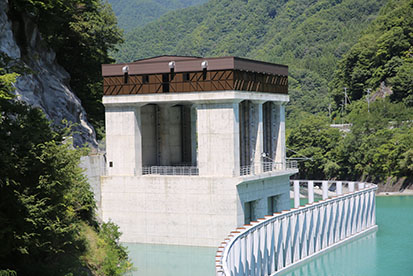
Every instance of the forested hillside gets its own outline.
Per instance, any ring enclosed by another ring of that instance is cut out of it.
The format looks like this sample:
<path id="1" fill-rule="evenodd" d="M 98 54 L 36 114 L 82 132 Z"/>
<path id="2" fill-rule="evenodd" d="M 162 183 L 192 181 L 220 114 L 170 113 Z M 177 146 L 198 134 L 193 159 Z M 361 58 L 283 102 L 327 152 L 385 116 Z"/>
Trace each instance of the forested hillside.
<path id="1" fill-rule="evenodd" d="M 333 118 L 336 123 L 351 123 L 352 127 L 350 133 L 341 133 L 336 129 L 329 128 L 330 118 L 324 114 L 313 115 L 301 112 L 298 123 L 292 125 L 288 139 L 288 146 L 301 154 L 312 157 L 312 161 L 304 162 L 300 168 L 300 177 L 316 178 L 365 179 L 388 185 L 379 189 L 395 190 L 403 189 L 413 184 L 413 107 L 412 103 L 413 91 L 413 6 L 412 0 L 390 0 L 354 46 L 344 55 L 330 84 L 333 104 Z M 346 86 L 351 103 L 345 107 L 343 90 Z M 371 95 L 367 95 L 367 89 L 371 89 Z"/>
<path id="2" fill-rule="evenodd" d="M 412 44 L 413 40 L 413 1 L 398 1 L 392 0 L 381 10 L 380 15 L 368 28 L 359 40 L 344 57 L 340 63 L 333 82 L 333 89 L 331 93 L 337 104 L 340 100 L 342 92 L 342 87 L 347 87 L 351 93 L 349 95 L 351 100 L 357 100 L 363 97 L 366 87 L 375 90 L 381 86 L 383 87 L 390 86 L 392 92 L 390 99 L 396 102 L 403 102 L 409 106 L 413 106 L 413 52 Z"/>
<path id="3" fill-rule="evenodd" d="M 254 0 L 250 1 L 234 0 L 211 0 L 207 4 L 173 12 L 146 26 L 133 30 L 125 36 L 125 43 L 119 47 L 119 52 L 114 56 L 119 61 L 130 61 L 140 58 L 165 54 L 175 54 L 205 56 L 213 56 L 234 55 L 290 65 L 290 93 L 292 101 L 290 112 L 297 108 L 312 112 L 327 110 L 328 104 L 327 99 L 328 83 L 339 59 L 357 40 L 361 32 L 374 18 L 385 1 L 381 0 L 358 1 L 354 0 L 332 1 L 327 0 L 313 1 L 308 0 L 298 1 Z"/>
<path id="4" fill-rule="evenodd" d="M 208 0 L 107 0 L 112 6 L 113 10 L 118 18 L 118 23 L 119 27 L 123 29 L 127 32 L 136 27 L 145 25 L 146 24 L 157 19 L 164 14 L 170 11 L 187 7 L 200 4 L 205 2 Z"/>

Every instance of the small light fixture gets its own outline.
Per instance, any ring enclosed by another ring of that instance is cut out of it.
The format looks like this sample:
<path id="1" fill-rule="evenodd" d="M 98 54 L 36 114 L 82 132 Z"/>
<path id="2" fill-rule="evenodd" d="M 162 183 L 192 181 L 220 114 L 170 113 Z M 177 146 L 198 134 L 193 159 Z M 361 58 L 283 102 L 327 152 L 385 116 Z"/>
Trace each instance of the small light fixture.
<path id="1" fill-rule="evenodd" d="M 201 65 L 202 69 L 207 69 L 208 65 L 208 60 L 207 62 L 206 60 L 202 62 Z"/>
<path id="2" fill-rule="evenodd" d="M 176 61 L 170 61 L 169 64 L 168 63 L 170 69 L 173 70 L 174 70 L 176 65 L 175 62 Z"/>
<path id="3" fill-rule="evenodd" d="M 123 67 L 122 70 L 123 73 L 126 74 L 129 72 L 129 66 L 127 65 Z"/>
<path id="4" fill-rule="evenodd" d="M 124 77 L 124 84 L 127 84 L 128 82 L 128 78 L 129 66 L 127 65 L 123 67 L 122 70 Z"/>

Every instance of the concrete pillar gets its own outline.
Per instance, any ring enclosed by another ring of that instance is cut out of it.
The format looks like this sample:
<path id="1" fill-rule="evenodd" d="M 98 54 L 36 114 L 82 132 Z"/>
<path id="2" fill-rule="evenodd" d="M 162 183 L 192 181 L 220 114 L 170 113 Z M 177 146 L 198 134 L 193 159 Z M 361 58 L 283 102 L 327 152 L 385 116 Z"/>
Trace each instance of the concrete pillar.
<path id="1" fill-rule="evenodd" d="M 240 140 L 239 135 L 239 101 L 224 103 L 201 104 L 196 106 L 197 114 L 198 151 L 198 164 L 200 176 L 228 176 L 239 175 L 240 162 L 239 153 L 239 144 Z"/>
<path id="2" fill-rule="evenodd" d="M 262 154 L 264 151 L 264 145 L 263 122 L 263 105 L 264 101 L 253 101 L 254 111 L 254 122 L 256 126 L 256 127 L 252 128 L 255 129 L 255 142 L 253 152 L 254 152 L 253 161 L 253 162 L 255 166 L 255 173 L 261 173 L 263 168 L 262 167 Z"/>
<path id="3" fill-rule="evenodd" d="M 328 198 L 328 181 L 322 181 L 322 198 L 323 200 Z"/>
<path id="4" fill-rule="evenodd" d="M 270 116 L 271 124 L 271 133 L 270 137 L 271 141 L 271 147 L 270 158 L 273 162 L 277 162 L 276 158 L 277 156 L 277 147 L 279 139 L 280 131 L 280 110 L 279 105 L 273 102 L 271 104 L 271 118 Z M 278 170 L 278 168 L 280 166 L 276 166 Z"/>
<path id="5" fill-rule="evenodd" d="M 293 181 L 294 185 L 294 208 L 298 208 L 300 206 L 299 185 L 299 181 L 295 180 Z"/>
<path id="6" fill-rule="evenodd" d="M 196 167 L 197 161 L 197 116 L 196 109 L 194 105 L 191 105 L 190 113 L 191 115 L 191 157 L 192 165 Z"/>
<path id="7" fill-rule="evenodd" d="M 336 194 L 338 195 L 342 195 L 342 183 L 343 182 L 339 181 L 337 182 L 336 183 Z"/>
<path id="8" fill-rule="evenodd" d="M 355 188 L 354 182 L 349 182 L 348 184 L 348 188 L 350 193 L 353 192 L 354 192 Z"/>
<path id="9" fill-rule="evenodd" d="M 108 175 L 141 175 L 142 160 L 141 141 L 141 131 L 140 106 L 124 106 L 120 107 L 114 106 L 106 106 L 105 116 L 106 132 L 106 139 Z"/>
<path id="10" fill-rule="evenodd" d="M 170 132 L 169 134 L 170 126 L 170 119 L 169 110 L 172 106 L 169 104 L 160 104 L 159 107 L 158 119 L 159 121 L 159 131 L 158 135 L 159 143 L 159 166 L 171 166 L 171 155 L 169 141 L 170 143 Z"/>
<path id="11" fill-rule="evenodd" d="M 159 146 L 159 166 L 171 166 L 182 163 L 182 117 L 181 106 L 174 106 L 170 104 L 159 104 L 159 111 L 157 117 L 158 124 L 158 128 L 159 128 L 157 137 Z"/>
<path id="12" fill-rule="evenodd" d="M 276 144 L 275 154 L 275 158 L 273 158 L 277 163 L 281 163 L 282 165 L 282 169 L 285 169 L 286 150 L 285 143 L 285 106 L 281 104 L 277 104 L 276 109 L 278 114 L 276 123 L 278 126 L 278 132 Z"/>
<path id="13" fill-rule="evenodd" d="M 314 183 L 313 181 L 309 181 L 308 184 L 308 203 L 313 203 L 314 201 Z"/>

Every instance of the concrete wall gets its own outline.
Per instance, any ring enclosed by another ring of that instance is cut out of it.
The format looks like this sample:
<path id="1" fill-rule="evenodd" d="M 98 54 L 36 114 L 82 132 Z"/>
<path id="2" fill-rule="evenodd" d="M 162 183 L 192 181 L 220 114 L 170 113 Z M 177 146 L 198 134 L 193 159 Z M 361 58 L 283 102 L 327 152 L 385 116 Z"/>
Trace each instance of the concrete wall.
<path id="1" fill-rule="evenodd" d="M 245 203 L 249 202 L 253 202 L 254 212 L 254 216 L 257 218 L 262 218 L 266 215 L 268 215 L 268 198 L 275 196 L 279 196 L 277 198 L 276 211 L 289 210 L 290 208 L 290 188 L 289 175 L 283 175 L 242 182 L 237 187 L 237 195 L 238 193 L 237 206 L 238 211 L 237 220 L 237 225 L 239 226 L 245 224 Z"/>
<path id="2" fill-rule="evenodd" d="M 125 176 L 108 176 L 102 178 L 102 202 L 103 218 L 106 222 L 109 218 L 120 226 L 120 230 L 123 234 L 120 240 L 127 242 L 189 245 L 198 246 L 218 246 L 220 242 L 233 229 L 244 224 L 244 203 L 250 201 L 256 201 L 254 207 L 258 218 L 264 217 L 268 211 L 268 197 L 280 195 L 279 208 L 288 210 L 290 205 L 289 190 L 289 175 L 277 176 L 265 179 L 249 179 L 229 177 L 216 177 L 183 176 L 143 176 L 143 177 Z"/>
<path id="3" fill-rule="evenodd" d="M 103 154 L 95 154 L 81 157 L 80 167 L 84 170 L 83 174 L 87 177 L 89 183 L 92 191 L 93 191 L 95 200 L 97 204 L 98 211 L 98 215 L 101 216 L 101 182 L 100 180 L 101 176 L 105 174 L 106 161 Z"/>
<path id="4" fill-rule="evenodd" d="M 102 202 L 103 218 L 105 222 L 110 219 L 120 226 L 120 230 L 123 234 L 120 240 L 127 242 L 170 244 L 202 246 L 217 246 L 222 239 L 237 225 L 237 210 L 236 179 L 230 178 L 214 178 L 166 176 L 146 176 L 142 177 L 124 176 L 108 176 L 102 178 Z"/>

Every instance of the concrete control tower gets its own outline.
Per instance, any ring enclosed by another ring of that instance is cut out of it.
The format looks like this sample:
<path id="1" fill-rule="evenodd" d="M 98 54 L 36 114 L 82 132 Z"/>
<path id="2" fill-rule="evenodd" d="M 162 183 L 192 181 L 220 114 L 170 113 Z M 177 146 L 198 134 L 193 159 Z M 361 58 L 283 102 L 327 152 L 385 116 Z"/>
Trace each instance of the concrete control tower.
<path id="1" fill-rule="evenodd" d="M 230 231 L 237 227 L 278 211 L 290 209 L 290 186 L 289 177 L 298 171 L 293 164 L 286 162 L 285 145 L 285 105 L 288 101 L 288 67 L 234 57 L 206 58 L 183 56 L 161 56 L 123 64 L 110 64 L 102 66 L 106 123 L 106 174 L 101 179 L 101 210 L 104 221 L 110 219 L 119 225 L 125 242 L 172 244 L 216 247 Z"/>

